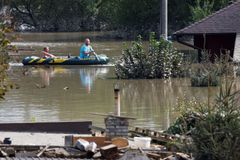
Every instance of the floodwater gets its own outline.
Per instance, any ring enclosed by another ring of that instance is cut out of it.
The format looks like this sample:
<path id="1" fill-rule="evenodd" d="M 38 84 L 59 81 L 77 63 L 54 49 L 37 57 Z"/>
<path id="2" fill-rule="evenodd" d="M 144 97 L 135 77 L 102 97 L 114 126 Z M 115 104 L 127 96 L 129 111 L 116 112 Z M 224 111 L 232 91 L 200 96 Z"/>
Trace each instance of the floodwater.
<path id="1" fill-rule="evenodd" d="M 116 80 L 114 72 L 114 67 L 110 66 L 44 66 L 40 67 L 14 65 L 9 68 L 9 78 L 21 88 L 8 91 L 4 100 L 0 102 L 0 122 L 28 122 L 51 121 L 65 121 L 92 120 L 95 126 L 104 126 L 104 117 L 91 114 L 92 112 L 106 114 L 114 111 L 114 97 L 113 90 L 115 83 L 121 87 L 120 96 L 121 94 L 121 114 L 123 115 L 138 118 L 130 123 L 133 126 L 145 127 L 159 130 L 166 129 L 175 119 L 177 114 L 174 109 L 177 103 L 176 99 L 185 95 L 188 97 L 195 97 L 202 99 L 208 95 L 208 88 L 197 88 L 191 87 L 189 79 L 172 79 L 167 81 L 161 80 Z M 111 40 L 95 39 L 92 33 L 26 33 L 18 35 L 21 37 L 14 43 L 22 51 L 13 55 L 11 59 L 16 65 L 24 56 L 31 55 L 36 55 L 40 56 L 41 49 L 45 46 L 49 46 L 52 53 L 56 55 L 65 55 L 69 54 L 77 56 L 83 39 L 90 36 L 92 37 L 92 45 L 97 53 L 103 53 L 109 56 L 113 60 L 121 54 L 124 44 L 129 44 L 129 42 Z M 211 93 L 215 94 L 216 88 L 211 88 Z"/>

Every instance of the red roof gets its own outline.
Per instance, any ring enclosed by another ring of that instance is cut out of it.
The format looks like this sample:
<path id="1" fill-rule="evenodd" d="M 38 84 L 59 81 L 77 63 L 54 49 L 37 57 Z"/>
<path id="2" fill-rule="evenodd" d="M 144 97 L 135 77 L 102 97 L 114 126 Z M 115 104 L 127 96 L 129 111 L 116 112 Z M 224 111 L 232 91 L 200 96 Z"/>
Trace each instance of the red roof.
<path id="1" fill-rule="evenodd" d="M 203 19 L 193 24 L 174 33 L 175 34 L 195 34 L 214 33 L 240 33 L 240 2 L 238 1 L 222 9 Z"/>

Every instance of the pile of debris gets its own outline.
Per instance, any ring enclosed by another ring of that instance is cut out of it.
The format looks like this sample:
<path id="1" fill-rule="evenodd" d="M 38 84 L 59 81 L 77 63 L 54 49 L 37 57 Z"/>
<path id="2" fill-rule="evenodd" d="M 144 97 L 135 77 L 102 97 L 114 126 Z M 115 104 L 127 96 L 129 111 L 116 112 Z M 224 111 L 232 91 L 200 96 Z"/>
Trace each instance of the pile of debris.
<path id="1" fill-rule="evenodd" d="M 127 140 L 129 139 L 118 137 L 120 138 L 114 138 L 110 140 L 105 137 L 77 137 L 71 136 L 72 146 L 69 142 L 70 138 L 68 135 L 66 138 L 68 146 L 52 146 L 46 145 L 48 146 L 24 146 L 4 144 L 0 144 L 0 157 L 4 157 L 6 158 L 10 157 L 23 158 L 37 158 L 41 157 L 46 158 L 70 158 L 75 159 L 73 158 L 92 159 L 118 159 L 122 160 L 139 159 L 147 160 L 152 159 L 175 160 L 189 160 L 192 158 L 186 154 L 180 153 L 167 151 L 165 146 L 157 145 L 150 145 L 150 141 L 144 137 L 142 138 L 136 137 L 132 140 Z"/>
<path id="2" fill-rule="evenodd" d="M 99 130 L 99 127 L 91 127 L 94 136 L 72 136 L 74 135 L 65 136 L 65 142 L 64 146 L 53 146 L 49 145 L 43 146 L 35 146 L 26 145 L 28 146 L 18 145 L 11 145 L 11 138 L 5 138 L 2 145 L 0 143 L 0 157 L 29 158 L 68 158 L 75 159 L 73 158 L 92 159 L 112 159 L 129 160 L 133 159 L 146 160 L 152 159 L 173 160 L 190 160 L 193 158 L 188 155 L 183 153 L 179 153 L 180 150 L 176 149 L 173 144 L 173 146 L 169 147 L 168 144 L 181 140 L 181 137 L 179 137 L 160 132 L 147 129 L 137 128 L 129 131 L 129 120 L 134 118 L 112 115 L 108 115 L 105 119 L 105 129 Z M 102 132 L 98 135 L 94 132 L 93 132 L 94 128 Z"/>

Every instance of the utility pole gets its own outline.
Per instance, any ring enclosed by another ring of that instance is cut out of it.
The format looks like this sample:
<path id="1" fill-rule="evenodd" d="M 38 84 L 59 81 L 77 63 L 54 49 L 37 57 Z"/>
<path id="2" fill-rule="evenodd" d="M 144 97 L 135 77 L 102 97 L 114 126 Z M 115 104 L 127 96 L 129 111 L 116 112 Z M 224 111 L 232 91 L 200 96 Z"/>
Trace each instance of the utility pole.
<path id="1" fill-rule="evenodd" d="M 168 0 L 160 0 L 160 36 L 164 38 L 166 40 L 167 40 L 168 34 Z"/>

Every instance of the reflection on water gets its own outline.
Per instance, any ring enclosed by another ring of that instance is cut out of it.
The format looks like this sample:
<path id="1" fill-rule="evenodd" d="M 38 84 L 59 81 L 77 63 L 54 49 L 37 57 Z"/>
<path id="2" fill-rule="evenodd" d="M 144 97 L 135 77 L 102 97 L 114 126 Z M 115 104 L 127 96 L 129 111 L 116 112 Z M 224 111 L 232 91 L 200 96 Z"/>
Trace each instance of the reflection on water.
<path id="1" fill-rule="evenodd" d="M 109 68 L 103 67 L 98 68 L 94 67 L 83 67 L 75 69 L 79 71 L 79 76 L 80 84 L 85 88 L 87 93 L 90 93 L 95 80 L 98 78 L 103 77 L 107 75 L 109 71 Z M 66 68 L 59 66 L 48 66 L 46 67 L 42 66 L 40 67 L 34 68 L 31 72 L 32 75 L 39 76 L 41 79 L 41 86 L 45 86 L 46 87 L 50 85 L 51 79 L 58 75 L 69 74 L 75 74 L 71 68 Z"/>
<path id="2" fill-rule="evenodd" d="M 81 68 L 80 70 L 79 68 L 80 79 L 82 86 L 84 86 L 86 89 L 87 93 L 90 93 L 91 91 L 92 86 L 97 77 L 101 77 L 108 73 L 109 72 L 109 68 L 90 68 L 92 69 L 86 68 Z"/>

